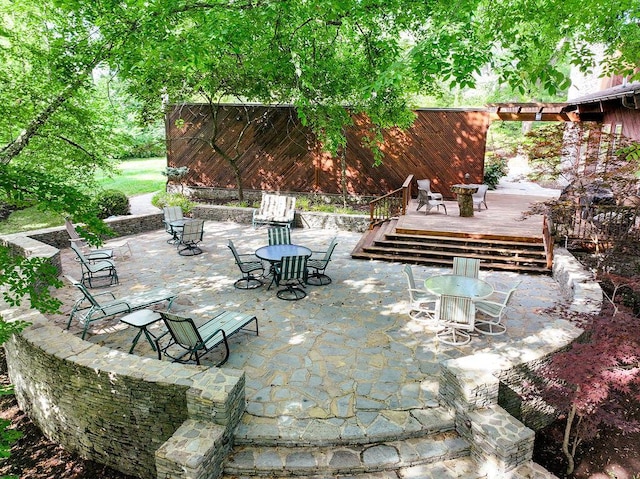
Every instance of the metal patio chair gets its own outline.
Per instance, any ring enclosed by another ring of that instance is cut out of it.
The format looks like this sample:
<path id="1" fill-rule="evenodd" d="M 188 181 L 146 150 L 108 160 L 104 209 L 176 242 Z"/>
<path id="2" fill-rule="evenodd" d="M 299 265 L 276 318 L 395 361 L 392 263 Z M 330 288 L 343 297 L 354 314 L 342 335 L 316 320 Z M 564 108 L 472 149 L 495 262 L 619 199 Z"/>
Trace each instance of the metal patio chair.
<path id="1" fill-rule="evenodd" d="M 264 277 L 264 266 L 261 260 L 254 255 L 249 253 L 241 254 L 238 253 L 234 245 L 232 240 L 228 240 L 228 246 L 234 257 L 235 261 L 243 276 L 234 283 L 234 287 L 240 289 L 254 289 L 263 285 L 264 283 L 261 278 Z M 254 272 L 257 272 L 261 271 L 259 276 L 254 275 Z"/>
<path id="2" fill-rule="evenodd" d="M 81 284 L 87 284 L 91 289 L 93 286 L 93 280 L 107 278 L 109 281 L 108 285 L 114 284 L 118 284 L 118 277 L 115 264 L 111 259 L 103 259 L 90 261 L 83 253 L 79 245 L 71 242 L 71 247 L 76 254 L 81 267 L 81 275 L 82 273 Z"/>
<path id="3" fill-rule="evenodd" d="M 222 343 L 225 347 L 225 353 L 223 359 L 215 365 L 219 367 L 228 360 L 230 352 L 228 338 L 237 332 L 244 329 L 251 321 L 255 322 L 255 334 L 259 335 L 257 316 L 230 311 L 222 311 L 200 326 L 196 326 L 193 319 L 166 312 L 159 312 L 167 328 L 165 333 L 157 337 L 155 341 L 158 354 L 158 359 L 162 359 L 163 355 L 175 362 L 186 363 L 195 361 L 200 366 L 200 358 Z M 168 340 L 163 346 L 162 341 L 168 336 Z"/>
<path id="4" fill-rule="evenodd" d="M 185 223 L 183 227 L 178 231 L 176 244 L 179 254 L 183 256 L 192 256 L 202 254 L 202 249 L 197 245 L 202 241 L 204 229 L 204 220 L 192 220 Z"/>
<path id="5" fill-rule="evenodd" d="M 312 256 L 307 259 L 307 268 L 315 270 L 309 274 L 306 283 L 312 285 L 316 286 L 323 285 L 327 285 L 332 282 L 331 278 L 324 273 L 330 260 L 334 250 L 337 245 L 337 239 L 335 236 L 331 241 L 328 249 L 324 252 L 312 252 Z M 317 254 L 321 254 L 324 256 L 313 258 L 313 253 Z"/>
<path id="6" fill-rule="evenodd" d="M 436 310 L 438 297 L 425 290 L 417 288 L 416 285 L 411 266 L 407 264 L 403 268 L 403 272 L 407 279 L 410 304 L 408 314 L 412 319 L 436 319 Z"/>
<path id="7" fill-rule="evenodd" d="M 64 276 L 68 281 L 80 290 L 82 296 L 76 300 L 70 314 L 66 329 L 69 329 L 74 318 L 83 323 L 83 332 L 81 338 L 84 339 L 91 323 L 96 321 L 139 310 L 164 301 L 168 302 L 167 309 L 171 308 L 178 294 L 164 289 L 158 289 L 138 294 L 134 296 L 117 299 L 111 291 L 104 291 L 93 294 L 80 282 L 69 276 Z"/>
<path id="8" fill-rule="evenodd" d="M 307 295 L 303 289 L 307 276 L 307 256 L 284 256 L 279 264 L 275 264 L 275 281 L 278 286 L 284 284 L 285 288 L 280 290 L 276 293 L 277 297 L 281 299 L 290 301 L 302 299 Z"/>
<path id="9" fill-rule="evenodd" d="M 477 317 L 475 328 L 478 332 L 487 335 L 498 335 L 506 333 L 506 326 L 503 320 L 504 315 L 510 301 L 514 293 L 522 281 L 517 281 L 512 287 L 507 290 L 503 291 L 496 290 L 491 297 L 498 299 L 498 301 L 492 300 L 480 300 L 475 302 L 475 306 L 476 312 L 481 313 L 481 316 Z"/>
<path id="10" fill-rule="evenodd" d="M 471 298 L 467 297 L 447 295 L 441 295 L 439 301 L 438 314 L 437 319 L 438 323 L 443 329 L 436 333 L 437 338 L 443 343 L 458 346 L 464 345 L 469 343 L 471 339 L 470 333 L 474 331 L 475 327 L 475 310 L 474 303 Z"/>

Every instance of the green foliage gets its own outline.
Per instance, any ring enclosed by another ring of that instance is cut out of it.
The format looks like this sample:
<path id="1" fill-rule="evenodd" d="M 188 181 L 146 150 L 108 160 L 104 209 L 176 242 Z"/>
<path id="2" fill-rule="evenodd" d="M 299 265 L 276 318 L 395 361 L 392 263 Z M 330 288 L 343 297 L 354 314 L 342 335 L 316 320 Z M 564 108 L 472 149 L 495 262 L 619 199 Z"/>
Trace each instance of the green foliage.
<path id="1" fill-rule="evenodd" d="M 484 175 L 483 182 L 489 186 L 489 189 L 494 190 L 498 184 L 501 178 L 506 175 L 507 171 L 507 163 L 505 159 L 501 158 L 489 158 L 485 162 Z"/>
<path id="2" fill-rule="evenodd" d="M 130 206 L 128 198 L 123 192 L 112 189 L 100 191 L 95 200 L 98 210 L 98 217 L 102 219 L 112 216 L 126 215 L 130 214 Z"/>
<path id="3" fill-rule="evenodd" d="M 188 197 L 181 193 L 175 193 L 159 192 L 153 196 L 151 202 L 153 206 L 161 209 L 167 206 L 180 206 L 185 216 L 189 215 L 197 203 L 192 202 Z"/>

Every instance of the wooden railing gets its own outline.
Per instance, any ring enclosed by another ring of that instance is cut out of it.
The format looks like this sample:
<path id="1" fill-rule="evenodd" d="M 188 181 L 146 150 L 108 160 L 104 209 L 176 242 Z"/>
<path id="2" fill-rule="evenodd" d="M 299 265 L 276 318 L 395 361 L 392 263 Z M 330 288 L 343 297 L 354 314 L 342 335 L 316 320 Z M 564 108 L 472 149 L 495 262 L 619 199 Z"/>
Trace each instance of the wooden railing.
<path id="1" fill-rule="evenodd" d="M 550 229 L 549 224 L 548 216 L 544 214 L 543 219 L 543 241 L 545 250 L 546 258 L 546 268 L 551 269 L 553 265 L 553 253 L 554 243 L 553 236 Z"/>
<path id="2" fill-rule="evenodd" d="M 385 195 L 375 199 L 369 203 L 370 209 L 370 229 L 377 225 L 394 218 L 405 214 L 407 206 L 411 197 L 411 185 L 413 181 L 414 175 L 409 175 L 406 179 L 401 187 Z"/>

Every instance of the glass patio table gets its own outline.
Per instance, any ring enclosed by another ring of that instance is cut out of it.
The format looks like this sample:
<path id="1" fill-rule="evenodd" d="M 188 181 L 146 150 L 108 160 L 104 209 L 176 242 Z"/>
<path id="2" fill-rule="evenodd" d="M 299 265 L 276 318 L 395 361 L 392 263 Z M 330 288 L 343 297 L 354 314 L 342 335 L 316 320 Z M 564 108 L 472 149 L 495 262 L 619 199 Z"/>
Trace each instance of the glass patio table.
<path id="1" fill-rule="evenodd" d="M 448 275 L 437 275 L 427 278 L 424 282 L 425 289 L 434 294 L 439 295 L 448 295 L 468 297 L 474 300 L 484 299 L 491 295 L 494 291 L 493 287 L 485 281 L 475 278 L 463 276 L 447 274 Z"/>

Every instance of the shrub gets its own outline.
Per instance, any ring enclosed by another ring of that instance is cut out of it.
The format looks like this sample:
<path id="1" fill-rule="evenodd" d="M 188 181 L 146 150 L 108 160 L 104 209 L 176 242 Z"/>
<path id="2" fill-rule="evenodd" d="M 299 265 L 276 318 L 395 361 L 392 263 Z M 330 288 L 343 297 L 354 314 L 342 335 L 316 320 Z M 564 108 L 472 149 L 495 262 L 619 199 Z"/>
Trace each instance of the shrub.
<path id="1" fill-rule="evenodd" d="M 489 158 L 485 165 L 484 176 L 483 182 L 489 186 L 489 189 L 494 190 L 502 177 L 506 175 L 507 169 L 507 163 L 505 159 L 501 158 Z"/>
<path id="2" fill-rule="evenodd" d="M 192 202 L 188 197 L 181 193 L 174 193 L 160 192 L 153 195 L 151 202 L 153 206 L 161 209 L 167 206 L 181 206 L 184 215 L 189 215 L 196 203 Z"/>
<path id="3" fill-rule="evenodd" d="M 130 205 L 127 197 L 122 191 L 110 189 L 109 190 L 105 190 L 99 193 L 95 199 L 98 210 L 99 210 L 98 217 L 102 219 L 112 216 L 126 215 L 130 214 Z"/>

